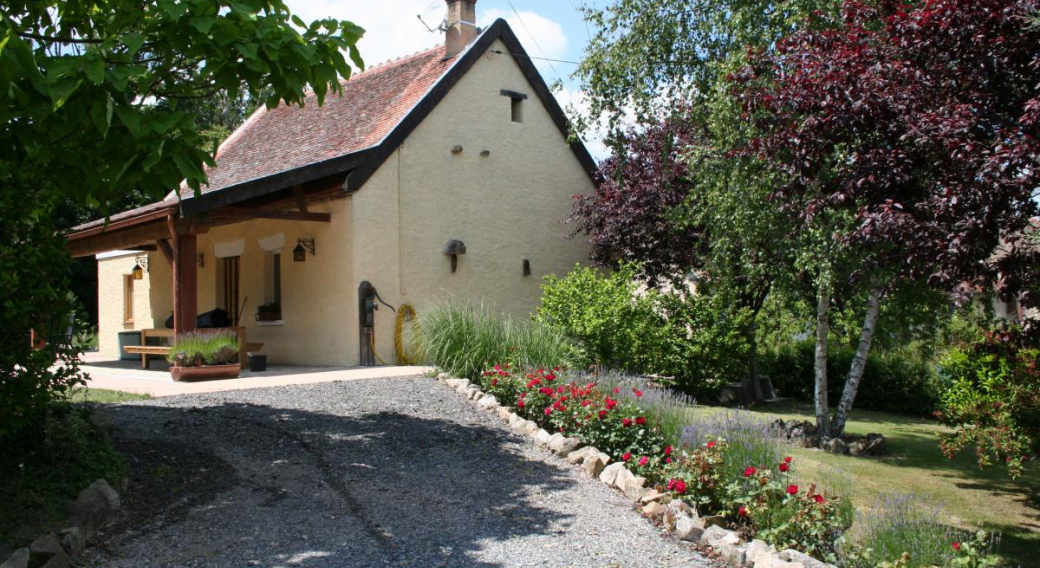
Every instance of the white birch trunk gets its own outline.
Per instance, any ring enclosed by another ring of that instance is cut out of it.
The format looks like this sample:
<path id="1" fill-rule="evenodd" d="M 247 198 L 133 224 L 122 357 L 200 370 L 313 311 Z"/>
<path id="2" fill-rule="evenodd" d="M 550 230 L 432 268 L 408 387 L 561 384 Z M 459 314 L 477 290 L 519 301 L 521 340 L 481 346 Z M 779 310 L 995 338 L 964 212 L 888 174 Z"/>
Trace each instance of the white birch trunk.
<path id="1" fill-rule="evenodd" d="M 815 376 L 815 411 L 819 437 L 829 436 L 830 416 L 828 401 L 827 369 L 829 325 L 830 293 L 826 285 L 820 285 L 818 296 L 814 372 Z"/>
<path id="2" fill-rule="evenodd" d="M 875 334 L 880 305 L 880 291 L 874 288 L 869 295 L 867 309 L 858 347 L 845 384 L 842 397 L 836 411 L 831 430 L 831 436 L 840 437 L 843 433 L 846 422 L 859 388 L 871 346 L 872 340 Z"/>

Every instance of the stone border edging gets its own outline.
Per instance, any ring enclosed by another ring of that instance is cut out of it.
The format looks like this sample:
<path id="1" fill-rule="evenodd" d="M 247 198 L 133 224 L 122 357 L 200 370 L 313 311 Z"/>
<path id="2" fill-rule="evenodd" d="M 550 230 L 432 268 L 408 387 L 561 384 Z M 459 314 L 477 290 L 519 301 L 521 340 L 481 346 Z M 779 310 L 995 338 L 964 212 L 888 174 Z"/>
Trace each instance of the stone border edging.
<path id="1" fill-rule="evenodd" d="M 508 407 L 499 404 L 495 396 L 484 393 L 468 379 L 457 378 L 441 371 L 436 379 L 488 411 L 493 411 L 513 430 L 532 438 L 537 445 L 544 447 L 573 465 L 580 465 L 587 475 L 617 489 L 639 506 L 642 514 L 672 533 L 680 540 L 711 548 L 719 559 L 736 568 L 837 568 L 793 549 L 777 551 L 775 547 L 758 538 L 746 543 L 737 532 L 724 528 L 725 520 L 722 516 L 701 517 L 695 510 L 682 501 L 671 499 L 668 495 L 646 487 L 647 480 L 630 472 L 623 462 L 610 463 L 610 456 L 592 446 L 586 446 L 577 438 L 568 438 L 559 433 L 550 434 L 536 423 L 521 417 Z"/>
<path id="2" fill-rule="evenodd" d="M 74 502 L 69 505 L 69 526 L 58 533 L 52 532 L 38 537 L 26 548 L 17 549 L 4 563 L 0 564 L 0 568 L 28 568 L 31 558 L 34 565 L 42 565 L 42 568 L 68 568 L 81 555 L 89 541 L 113 514 L 121 508 L 120 495 L 103 479 L 99 479 L 80 492 Z"/>

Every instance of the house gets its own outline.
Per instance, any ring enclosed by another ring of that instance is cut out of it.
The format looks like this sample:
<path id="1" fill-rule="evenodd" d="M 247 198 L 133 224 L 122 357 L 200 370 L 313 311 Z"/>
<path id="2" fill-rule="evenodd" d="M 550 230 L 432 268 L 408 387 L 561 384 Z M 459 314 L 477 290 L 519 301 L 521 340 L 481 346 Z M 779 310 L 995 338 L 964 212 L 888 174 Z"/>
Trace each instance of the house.
<path id="1" fill-rule="evenodd" d="M 564 273 L 586 257 L 581 239 L 567 240 L 561 221 L 568 213 L 572 194 L 592 192 L 595 163 L 581 142 L 569 141 L 565 116 L 508 25 L 500 19 L 482 31 L 475 28 L 475 0 L 447 0 L 449 11 L 445 44 L 368 70 L 345 81 L 342 97 L 330 95 L 320 107 L 311 95 L 305 107 L 260 108 L 220 146 L 202 192 L 178 196 L 73 228 L 67 239 L 74 256 L 97 255 L 99 285 L 99 350 L 116 358 L 118 332 L 162 327 L 170 315 L 177 333 L 194 329 L 198 315 L 220 307 L 247 329 L 249 341 L 262 342 L 271 363 L 332 366 L 394 362 L 395 309 L 407 303 L 419 310 L 435 301 L 459 298 L 486 304 L 516 317 L 526 317 L 538 306 L 542 275 Z M 258 321 L 256 310 L 262 304 L 279 304 L 281 313 Z"/>

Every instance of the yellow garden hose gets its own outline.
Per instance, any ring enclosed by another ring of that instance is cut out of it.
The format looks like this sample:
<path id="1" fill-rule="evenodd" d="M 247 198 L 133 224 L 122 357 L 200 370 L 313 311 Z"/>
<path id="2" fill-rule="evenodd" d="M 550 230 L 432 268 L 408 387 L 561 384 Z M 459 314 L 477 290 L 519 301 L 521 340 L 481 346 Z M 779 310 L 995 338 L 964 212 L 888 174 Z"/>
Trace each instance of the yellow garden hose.
<path id="1" fill-rule="evenodd" d="M 409 304 L 404 304 L 398 307 L 395 325 L 394 339 L 394 343 L 398 364 L 403 365 L 413 365 L 417 362 L 415 357 L 406 353 L 403 338 L 403 325 L 405 320 L 414 321 L 416 316 L 414 308 Z"/>

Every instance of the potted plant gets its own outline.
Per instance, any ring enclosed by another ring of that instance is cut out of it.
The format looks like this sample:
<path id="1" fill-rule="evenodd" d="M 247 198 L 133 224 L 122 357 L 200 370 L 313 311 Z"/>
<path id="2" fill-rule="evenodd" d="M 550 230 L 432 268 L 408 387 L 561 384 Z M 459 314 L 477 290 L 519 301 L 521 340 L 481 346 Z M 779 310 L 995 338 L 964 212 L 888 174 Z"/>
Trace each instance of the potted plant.
<path id="1" fill-rule="evenodd" d="M 170 370 L 173 380 L 215 378 L 234 378 L 239 376 L 241 370 L 240 357 L 240 342 L 236 334 L 230 330 L 201 330 L 181 334 L 176 337 L 167 357 L 171 365 Z"/>
<path id="2" fill-rule="evenodd" d="M 270 303 L 259 305 L 255 316 L 257 321 L 276 321 L 281 319 L 281 313 L 280 304 L 274 302 Z"/>

